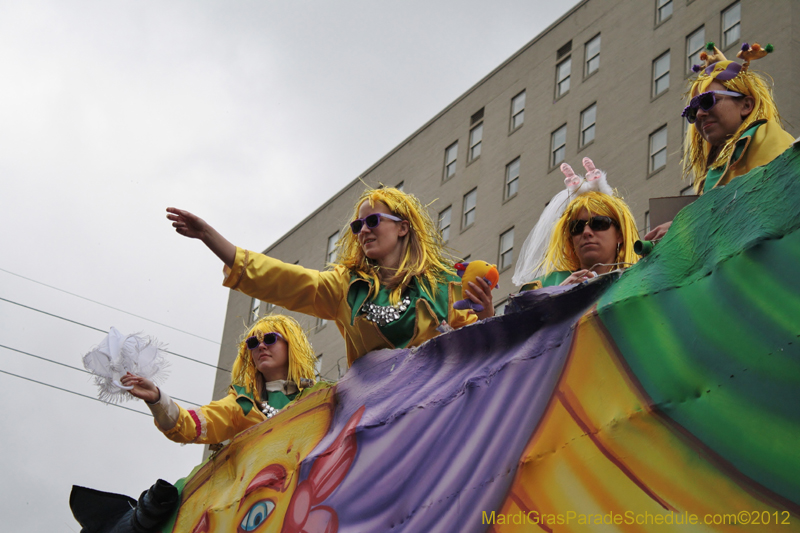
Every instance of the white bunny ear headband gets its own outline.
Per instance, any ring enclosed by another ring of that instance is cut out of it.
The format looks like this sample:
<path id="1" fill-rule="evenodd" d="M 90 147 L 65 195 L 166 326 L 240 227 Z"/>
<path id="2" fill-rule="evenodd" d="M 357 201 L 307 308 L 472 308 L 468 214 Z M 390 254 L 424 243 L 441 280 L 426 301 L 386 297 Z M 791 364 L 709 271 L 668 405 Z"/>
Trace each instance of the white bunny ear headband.
<path id="1" fill-rule="evenodd" d="M 556 194 L 547 205 L 523 244 L 517 261 L 512 281 L 515 285 L 520 286 L 543 276 L 546 270 L 544 263 L 545 254 L 552 235 L 553 229 L 571 200 L 580 195 L 592 191 L 613 195 L 613 191 L 607 182 L 606 173 L 596 168 L 591 158 L 585 157 L 582 162 L 586 172 L 585 177 L 576 174 L 570 165 L 563 163 L 560 168 L 565 177 L 565 189 Z"/>

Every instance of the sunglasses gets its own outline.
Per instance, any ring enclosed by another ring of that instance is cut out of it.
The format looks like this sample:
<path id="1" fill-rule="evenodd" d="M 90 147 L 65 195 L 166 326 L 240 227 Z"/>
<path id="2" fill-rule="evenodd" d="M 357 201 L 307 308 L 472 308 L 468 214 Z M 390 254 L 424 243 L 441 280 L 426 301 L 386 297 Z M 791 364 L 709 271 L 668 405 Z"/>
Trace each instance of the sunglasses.
<path id="1" fill-rule="evenodd" d="M 283 338 L 281 334 L 276 332 L 272 332 L 268 333 L 264 333 L 261 340 L 256 336 L 252 336 L 246 339 L 245 343 L 249 350 L 253 350 L 257 348 L 262 341 L 266 346 L 269 346 L 275 344 L 278 338 Z"/>
<path id="2" fill-rule="evenodd" d="M 684 109 L 681 115 L 683 117 L 691 124 L 695 123 L 698 110 L 701 109 L 705 111 L 708 111 L 716 105 L 717 101 L 716 95 L 722 95 L 734 97 L 741 97 L 745 95 L 737 92 L 716 90 L 702 93 L 692 98 L 689 104 Z"/>
<path id="3" fill-rule="evenodd" d="M 381 213 L 373 213 L 361 219 L 357 219 L 350 223 L 350 226 L 353 234 L 358 235 L 366 224 L 367 227 L 371 229 L 377 227 L 380 223 L 381 219 L 384 218 L 397 222 L 401 222 L 402 219 L 392 215 Z"/>
<path id="4" fill-rule="evenodd" d="M 605 216 L 595 216 L 585 220 L 578 219 L 570 222 L 569 225 L 569 231 L 571 236 L 576 236 L 582 234 L 587 223 L 592 231 L 604 231 L 609 229 L 612 225 L 617 226 L 617 223 L 609 217 Z"/>

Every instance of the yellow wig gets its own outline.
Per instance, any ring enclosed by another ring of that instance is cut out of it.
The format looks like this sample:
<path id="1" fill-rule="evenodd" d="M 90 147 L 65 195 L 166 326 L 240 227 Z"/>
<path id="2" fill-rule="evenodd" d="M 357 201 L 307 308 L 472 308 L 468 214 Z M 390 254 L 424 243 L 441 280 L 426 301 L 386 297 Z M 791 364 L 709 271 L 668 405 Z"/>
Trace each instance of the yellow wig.
<path id="1" fill-rule="evenodd" d="M 576 197 L 568 205 L 556 224 L 544 258 L 545 276 L 557 271 L 575 271 L 580 269 L 580 262 L 573 247 L 572 238 L 569 231 L 569 223 L 576 218 L 581 210 L 585 208 L 591 216 L 597 215 L 609 217 L 617 223 L 617 228 L 621 231 L 623 240 L 613 263 L 627 263 L 632 264 L 638 261 L 638 255 L 633 251 L 633 246 L 638 238 L 638 232 L 634 219 L 627 204 L 620 198 L 599 192 L 587 192 Z"/>
<path id="2" fill-rule="evenodd" d="M 730 72 L 731 66 L 737 66 L 734 62 L 727 60 L 721 52 L 709 43 L 709 51 L 713 47 L 714 53 L 708 55 L 709 66 L 693 82 L 687 97 L 687 106 L 693 97 L 707 91 L 711 82 L 716 81 L 722 84 L 728 90 L 737 92 L 754 99 L 754 108 L 734 134 L 722 146 L 712 161 L 708 161 L 711 147 L 702 137 L 698 129 L 692 126 L 687 129 L 685 144 L 686 148 L 683 159 L 683 177 L 688 177 L 690 173 L 694 173 L 694 190 L 701 195 L 708 170 L 723 166 L 735 149 L 735 145 L 741 136 L 756 120 L 773 120 L 782 123 L 775 103 L 771 84 L 761 75 L 749 70 L 749 59 L 744 62 L 739 73 L 731 79 L 724 80 L 726 72 Z M 759 46 L 754 43 L 753 48 Z"/>
<path id="3" fill-rule="evenodd" d="M 384 203 L 394 215 L 409 223 L 411 231 L 403 238 L 404 254 L 397 271 L 385 285 L 390 291 L 390 302 L 394 305 L 399 302 L 403 291 L 416 276 L 421 280 L 420 287 L 433 298 L 438 283 L 445 273 L 455 273 L 449 265 L 452 261 L 445 255 L 441 235 L 425 207 L 415 196 L 403 192 L 395 188 L 366 189 L 356 203 L 352 220 L 358 218 L 359 209 L 364 202 L 369 202 L 369 206 L 374 206 L 376 201 Z M 365 255 L 356 236 L 351 231 L 348 223 L 341 232 L 342 236 L 337 244 L 339 249 L 337 263 L 343 265 L 360 277 L 373 281 L 372 296 L 377 296 L 380 284 L 377 267 Z"/>
<path id="4" fill-rule="evenodd" d="M 251 336 L 273 332 L 280 333 L 288 345 L 288 367 L 287 380 L 292 381 L 301 389 L 301 379 L 315 380 L 315 365 L 317 360 L 312 347 L 305 333 L 298 322 L 289 316 L 281 315 L 270 315 L 260 319 L 244 334 L 239 344 L 237 357 L 233 365 L 231 385 L 243 387 L 257 399 L 261 399 L 264 391 L 264 378 L 256 369 L 250 351 L 247 347 L 245 340 Z"/>

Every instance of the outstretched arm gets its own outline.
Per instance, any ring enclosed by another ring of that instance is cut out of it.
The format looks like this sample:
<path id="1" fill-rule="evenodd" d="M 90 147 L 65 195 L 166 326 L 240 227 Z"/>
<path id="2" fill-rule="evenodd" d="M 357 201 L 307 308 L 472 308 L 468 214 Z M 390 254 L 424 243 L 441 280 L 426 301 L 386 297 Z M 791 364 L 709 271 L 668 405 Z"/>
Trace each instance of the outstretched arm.
<path id="1" fill-rule="evenodd" d="M 120 381 L 123 385 L 134 387 L 128 392 L 135 397 L 144 400 L 152 413 L 159 427 L 163 431 L 167 431 L 175 427 L 178 421 L 180 414 L 180 409 L 168 395 L 162 394 L 159 388 L 150 380 L 133 374 L 129 372 L 126 375 L 121 377 Z"/>
<path id="2" fill-rule="evenodd" d="M 236 251 L 236 247 L 226 239 L 202 219 L 195 215 L 187 211 L 171 207 L 169 206 L 167 218 L 171 220 L 176 232 L 186 237 L 199 239 L 229 267 L 233 267 Z"/>

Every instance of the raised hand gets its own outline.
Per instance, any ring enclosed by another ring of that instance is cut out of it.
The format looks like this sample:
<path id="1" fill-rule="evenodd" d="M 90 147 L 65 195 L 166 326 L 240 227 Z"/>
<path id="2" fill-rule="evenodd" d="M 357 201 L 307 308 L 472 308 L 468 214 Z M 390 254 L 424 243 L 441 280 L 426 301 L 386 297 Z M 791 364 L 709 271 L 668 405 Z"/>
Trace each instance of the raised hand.
<path id="1" fill-rule="evenodd" d="M 167 207 L 167 218 L 172 221 L 172 225 L 179 234 L 188 237 L 202 240 L 207 247 L 215 253 L 228 267 L 232 267 L 235 259 L 236 251 L 236 247 L 221 235 L 212 227 L 201 218 L 187 211 L 172 207 Z"/>
<path id="2" fill-rule="evenodd" d="M 152 381 L 129 372 L 119 380 L 125 387 L 130 386 L 134 387 L 128 392 L 135 397 L 150 403 L 156 403 L 160 398 L 160 390 Z"/>
<path id="3" fill-rule="evenodd" d="M 203 239 L 207 232 L 210 226 L 202 219 L 195 215 L 187 211 L 172 207 L 167 208 L 168 213 L 167 218 L 172 221 L 172 225 L 178 234 L 191 238 Z"/>

